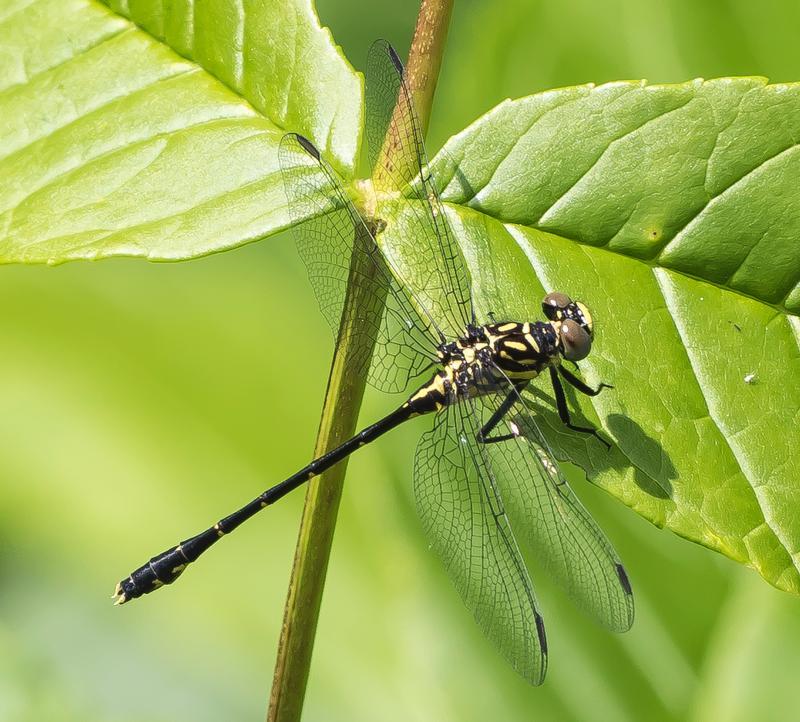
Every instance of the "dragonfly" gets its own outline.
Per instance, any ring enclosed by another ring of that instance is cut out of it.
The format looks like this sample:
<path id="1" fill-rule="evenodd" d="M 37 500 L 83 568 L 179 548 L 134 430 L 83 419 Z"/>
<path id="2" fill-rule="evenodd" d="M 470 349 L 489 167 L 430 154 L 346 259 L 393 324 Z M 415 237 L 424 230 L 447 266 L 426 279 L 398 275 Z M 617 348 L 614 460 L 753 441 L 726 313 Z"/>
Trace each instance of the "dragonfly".
<path id="1" fill-rule="evenodd" d="M 312 142 L 299 134 L 287 134 L 280 143 L 280 162 L 292 219 L 296 221 L 298 248 L 325 318 L 336 333 L 345 307 L 347 283 L 358 282 L 365 300 L 357 322 L 338 332 L 362 335 L 363 347 L 375 350 L 355 359 L 356 370 L 380 390 L 397 393 L 426 378 L 395 410 L 205 530 L 152 558 L 117 584 L 114 597 L 119 605 L 172 583 L 209 548 L 254 515 L 397 426 L 418 416 L 432 416 L 432 426 L 420 439 L 414 462 L 414 495 L 422 525 L 460 595 L 482 630 L 520 675 L 533 684 L 542 684 L 547 668 L 547 642 L 544 623 L 518 536 L 583 609 L 611 631 L 626 631 L 632 625 L 634 609 L 630 579 L 611 544 L 572 491 L 534 417 L 533 399 L 523 391 L 539 375 L 548 374 L 560 418 L 568 428 L 603 440 L 596 429 L 572 422 L 562 381 L 592 397 L 609 384 L 592 388 L 562 364 L 586 359 L 594 338 L 594 323 L 586 305 L 560 292 L 549 292 L 541 304 L 545 320 L 510 319 L 494 313 L 484 324 L 476 320 L 469 272 L 441 200 L 427 158 L 419 122 L 399 55 L 386 41 L 377 41 L 369 51 L 366 80 L 367 138 L 372 166 L 372 188 L 367 201 L 354 199 Z M 414 287 L 404 283 L 396 260 L 377 241 L 392 221 L 398 224 L 419 258 Z"/>

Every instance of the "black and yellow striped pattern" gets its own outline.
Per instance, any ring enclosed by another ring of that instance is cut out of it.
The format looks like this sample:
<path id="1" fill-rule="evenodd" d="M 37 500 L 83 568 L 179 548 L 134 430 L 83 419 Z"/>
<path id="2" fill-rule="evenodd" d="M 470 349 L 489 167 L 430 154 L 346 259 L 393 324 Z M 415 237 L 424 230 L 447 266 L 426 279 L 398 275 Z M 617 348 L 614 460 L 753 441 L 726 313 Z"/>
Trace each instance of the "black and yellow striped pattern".
<path id="1" fill-rule="evenodd" d="M 152 558 L 117 585 L 114 597 L 118 603 L 123 603 L 171 583 L 182 574 L 186 567 L 221 538 L 262 509 L 343 459 L 356 450 L 412 417 L 436 412 L 463 399 L 496 392 L 504 375 L 516 382 L 533 379 L 546 369 L 559 366 L 564 351 L 559 338 L 562 320 L 571 319 L 577 321 L 591 334 L 591 320 L 584 306 L 571 303 L 569 308 L 558 309 L 549 322 L 502 322 L 468 327 L 462 337 L 441 346 L 439 350 L 441 368 L 398 409 L 333 450 L 313 461 L 287 479 L 266 491 L 239 510 L 217 522 L 214 526 Z"/>

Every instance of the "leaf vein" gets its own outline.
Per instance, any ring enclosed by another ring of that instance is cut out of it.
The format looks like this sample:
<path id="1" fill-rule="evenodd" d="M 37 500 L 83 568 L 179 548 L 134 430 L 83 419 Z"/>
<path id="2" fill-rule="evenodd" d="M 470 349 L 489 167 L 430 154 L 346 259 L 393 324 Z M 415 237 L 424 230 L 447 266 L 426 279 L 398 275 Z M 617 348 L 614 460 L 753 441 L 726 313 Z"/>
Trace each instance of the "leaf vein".
<path id="1" fill-rule="evenodd" d="M 18 8 L 0 19 L 0 28 L 6 24 L 10 21 L 14 19 L 19 15 L 24 13 L 34 6 L 38 4 L 44 0 L 31 0 L 33 1 L 28 3 L 28 4 Z"/>
<path id="2" fill-rule="evenodd" d="M 800 143 L 796 142 L 787 146 L 765 159 L 710 197 L 704 205 L 673 237 L 664 247 L 656 258 L 658 262 L 663 261 L 662 257 L 675 242 L 680 240 L 682 236 L 694 225 L 699 222 L 703 215 L 712 205 L 716 205 L 727 193 L 731 192 L 753 175 L 761 170 L 770 166 L 784 155 L 800 147 Z"/>
<path id="3" fill-rule="evenodd" d="M 95 156 L 77 165 L 63 171 L 43 185 L 35 189 L 21 200 L 15 203 L 15 208 L 18 208 L 37 194 L 42 192 L 69 175 L 78 172 L 95 163 L 117 153 L 129 151 L 160 139 L 168 139 L 182 132 L 194 130 L 201 127 L 211 126 L 217 123 L 225 123 L 231 120 L 243 119 L 236 116 L 232 116 L 204 120 L 165 132 L 149 136 L 123 146 L 117 146 Z M 13 208 L 5 210 L 13 212 Z"/>
<path id="4" fill-rule="evenodd" d="M 525 131 L 517 136 L 507 151 L 498 160 L 488 179 L 480 189 L 474 191 L 473 195 L 469 198 L 465 200 L 463 204 L 468 206 L 475 201 L 479 201 L 479 195 L 490 186 L 501 167 L 519 145 L 534 128 L 537 124 L 543 120 L 551 113 L 562 108 L 585 99 L 588 95 L 584 94 L 573 98 L 569 98 L 553 106 L 546 109 L 543 113 L 536 115 L 528 125 Z"/>
<path id="5" fill-rule="evenodd" d="M 276 170 L 235 187 L 227 189 L 189 207 L 184 208 L 179 211 L 156 218 L 152 218 L 123 228 L 113 229 L 100 236 L 75 247 L 75 249 L 89 248 L 99 242 L 114 238 L 114 237 L 161 224 L 171 220 L 180 219 L 188 213 L 194 213 L 198 210 L 213 205 L 226 196 L 234 194 L 268 181 L 280 171 Z M 57 236 L 45 239 L 36 239 L 32 243 L 26 244 L 24 248 L 31 248 L 40 244 L 57 242 L 72 235 L 72 233 L 65 236 Z M 273 229 L 272 233 L 278 233 L 287 226 Z M 272 211 L 268 208 L 267 213 Z"/>
<path id="6" fill-rule="evenodd" d="M 635 127 L 612 139 L 602 150 L 597 157 L 577 179 L 556 199 L 551 204 L 541 215 L 535 223 L 537 226 L 543 223 L 546 216 L 590 173 L 605 156 L 610 149 L 627 138 L 640 131 L 649 124 L 680 110 L 690 104 L 696 97 L 691 95 L 687 100 L 681 103 L 677 106 L 666 111 L 660 112 L 653 116 L 646 119 Z M 607 245 L 608 241 L 600 247 Z"/>
<path id="7" fill-rule="evenodd" d="M 126 88 L 123 94 L 114 96 L 97 106 L 86 108 L 84 112 L 78 114 L 62 125 L 51 128 L 44 134 L 34 138 L 24 145 L 14 149 L 5 156 L 0 156 L 0 163 L 8 159 L 21 154 L 40 141 L 73 126 L 80 121 L 99 113 L 103 112 L 111 106 L 121 100 L 127 100 L 142 93 L 151 91 L 154 87 L 180 77 L 200 72 L 200 68 L 196 66 L 172 66 L 181 67 L 179 71 L 166 76 L 158 77 L 135 89 Z"/>
<path id="8" fill-rule="evenodd" d="M 709 404 L 707 397 L 707 389 L 703 382 L 702 375 L 690 351 L 689 343 L 676 319 L 680 313 L 672 306 L 664 285 L 663 271 L 654 273 L 656 282 L 671 318 L 684 350 L 686 359 L 693 373 L 695 381 L 702 394 L 705 404 L 707 417 L 717 430 L 720 436 L 738 464 L 742 476 L 753 493 L 757 507 L 767 527 L 780 547 L 784 550 L 796 572 L 800 572 L 800 559 L 796 559 L 781 536 L 779 528 L 774 527 L 768 518 L 758 491 L 759 487 L 751 480 L 751 476 L 748 472 L 746 459 L 742 458 L 735 445 L 731 444 L 731 439 L 736 435 L 726 434 L 723 425 L 715 415 L 713 404 Z"/>
<path id="9" fill-rule="evenodd" d="M 34 81 L 58 70 L 66 66 L 70 63 L 95 50 L 108 42 L 128 33 L 135 32 L 137 28 L 130 26 L 122 26 L 111 34 L 101 37 L 94 43 L 81 49 L 81 51 L 31 75 L 26 75 L 25 80 L 5 87 L 0 90 L 0 102 L 8 94 L 24 86 L 29 85 Z"/>

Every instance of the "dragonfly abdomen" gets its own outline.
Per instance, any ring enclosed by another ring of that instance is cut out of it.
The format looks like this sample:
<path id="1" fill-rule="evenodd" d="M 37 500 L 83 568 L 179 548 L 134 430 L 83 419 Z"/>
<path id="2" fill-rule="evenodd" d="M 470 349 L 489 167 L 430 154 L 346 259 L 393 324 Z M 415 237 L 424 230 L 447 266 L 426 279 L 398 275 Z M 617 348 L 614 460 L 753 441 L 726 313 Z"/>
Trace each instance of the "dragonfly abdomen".
<path id="1" fill-rule="evenodd" d="M 452 364 L 448 364 L 434 374 L 430 381 L 417 390 L 402 407 L 409 409 L 412 416 L 416 416 L 438 411 L 454 401 L 454 370 Z"/>

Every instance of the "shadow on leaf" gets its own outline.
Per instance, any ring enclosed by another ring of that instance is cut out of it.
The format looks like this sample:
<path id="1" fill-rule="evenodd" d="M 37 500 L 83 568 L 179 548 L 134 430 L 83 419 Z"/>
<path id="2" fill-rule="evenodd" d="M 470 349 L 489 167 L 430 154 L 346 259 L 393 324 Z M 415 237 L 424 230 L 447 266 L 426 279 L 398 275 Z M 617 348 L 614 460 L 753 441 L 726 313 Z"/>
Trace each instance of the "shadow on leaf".
<path id="1" fill-rule="evenodd" d="M 565 427 L 558 416 L 553 398 L 541 388 L 532 385 L 525 393 L 537 424 L 544 433 L 556 459 L 573 463 L 581 467 L 591 477 L 602 471 L 612 469 L 621 474 L 626 469 L 633 468 L 635 483 L 642 491 L 658 499 L 671 499 L 673 492 L 671 480 L 677 478 L 677 473 L 668 455 L 656 440 L 648 436 L 636 422 L 620 414 L 610 414 L 606 420 L 606 427 L 613 436 L 613 440 L 601 429 L 600 434 L 613 445 L 609 451 L 590 435 L 570 430 Z M 566 393 L 573 423 L 585 426 L 594 426 L 593 422 L 585 417 L 577 406 L 574 391 L 568 387 Z"/>
<path id="2" fill-rule="evenodd" d="M 673 490 L 671 480 L 677 478 L 677 472 L 669 456 L 660 444 L 646 433 L 636 422 L 621 414 L 610 414 L 605 421 L 616 439 L 624 439 L 624 446 L 628 459 L 635 460 L 634 471 L 634 482 L 644 491 L 652 496 L 663 499 L 672 499 Z"/>

